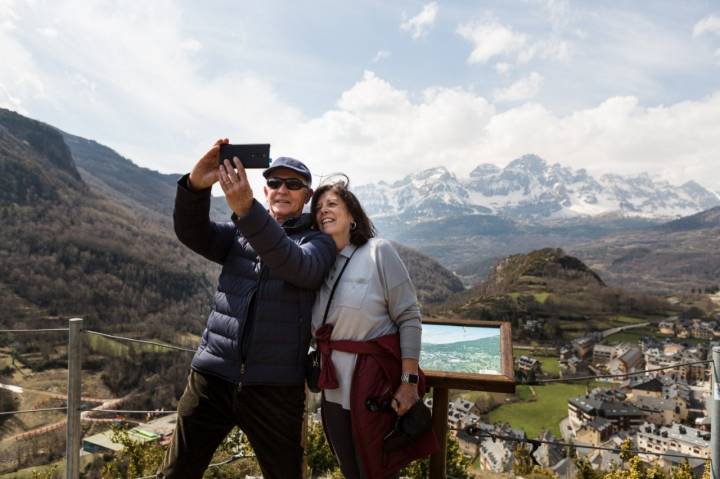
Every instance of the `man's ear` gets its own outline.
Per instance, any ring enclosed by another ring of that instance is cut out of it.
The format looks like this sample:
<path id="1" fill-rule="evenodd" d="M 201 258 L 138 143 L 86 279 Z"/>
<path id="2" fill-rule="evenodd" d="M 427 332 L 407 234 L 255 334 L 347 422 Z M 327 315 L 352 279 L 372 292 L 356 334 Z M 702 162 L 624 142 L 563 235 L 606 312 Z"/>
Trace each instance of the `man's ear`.
<path id="1" fill-rule="evenodd" d="M 307 204 L 311 199 L 313 195 L 313 191 L 311 188 L 307 188 L 306 193 L 305 204 Z"/>

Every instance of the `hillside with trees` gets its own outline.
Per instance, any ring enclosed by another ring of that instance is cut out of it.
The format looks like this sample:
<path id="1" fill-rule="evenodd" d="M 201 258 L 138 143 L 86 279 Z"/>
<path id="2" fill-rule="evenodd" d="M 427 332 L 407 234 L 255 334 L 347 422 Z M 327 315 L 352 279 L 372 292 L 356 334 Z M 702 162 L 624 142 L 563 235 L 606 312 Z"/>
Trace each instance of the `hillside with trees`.
<path id="1" fill-rule="evenodd" d="M 643 318 L 658 319 L 674 309 L 666 300 L 657 296 L 607 286 L 600 276 L 576 257 L 568 255 L 561 249 L 547 248 L 524 254 L 513 255 L 499 261 L 493 269 L 487 280 L 475 287 L 450 297 L 446 303 L 430 310 L 434 315 L 493 321 L 510 321 L 513 326 L 513 334 L 518 339 L 529 337 L 538 340 L 558 341 L 599 330 L 627 325 L 631 318 L 636 322 L 641 322 Z"/>
<path id="2" fill-rule="evenodd" d="M 218 267 L 191 252 L 175 238 L 170 217 L 177 175 L 163 175 L 137 166 L 100 144 L 61 132 L 55 128 L 6 110 L 0 110 L 0 218 L 4 224 L 0 232 L 2 263 L 0 270 L 0 298 L 7 314 L 0 320 L 0 327 L 62 327 L 67 318 L 77 316 L 86 319 L 86 328 L 176 343 L 186 343 L 202 331 L 216 282 Z M 458 280 L 439 264 L 398 244 L 401 255 L 406 261 L 422 301 L 436 302 L 463 288 Z M 20 353 L 41 348 L 33 339 L 18 345 Z M 215 213 L 222 214 L 222 208 L 215 207 Z"/>
<path id="3" fill-rule="evenodd" d="M 574 246 L 569 250 L 603 276 L 611 284 L 628 288 L 667 294 L 717 287 L 720 282 L 720 256 L 716 253 L 720 248 L 720 206 L 699 213 L 640 231 L 623 233 Z"/>

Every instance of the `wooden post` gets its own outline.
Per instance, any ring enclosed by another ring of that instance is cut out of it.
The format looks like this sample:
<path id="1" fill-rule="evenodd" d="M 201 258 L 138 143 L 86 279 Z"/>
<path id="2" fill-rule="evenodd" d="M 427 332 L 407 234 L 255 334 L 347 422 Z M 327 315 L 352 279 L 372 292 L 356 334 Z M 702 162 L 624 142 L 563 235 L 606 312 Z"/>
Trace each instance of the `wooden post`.
<path id="1" fill-rule="evenodd" d="M 709 409 L 711 421 L 711 479 L 720 479 L 720 346 L 715 346 L 712 350 L 712 356 L 713 362 L 711 365 L 711 394 L 708 400 Z"/>
<path id="2" fill-rule="evenodd" d="M 433 397 L 432 420 L 433 429 L 440 445 L 440 451 L 430 457 L 430 479 L 446 479 L 447 446 L 448 420 L 448 389 L 440 387 L 433 387 Z"/>
<path id="3" fill-rule="evenodd" d="M 73 318 L 69 320 L 68 359 L 67 416 L 66 443 L 66 479 L 79 479 L 79 470 L 81 439 L 80 412 L 81 400 L 81 362 L 82 342 L 83 318 Z"/>
<path id="4" fill-rule="evenodd" d="M 309 476 L 308 466 L 309 468 L 308 459 L 308 431 L 310 423 L 309 416 L 309 410 L 308 410 L 310 398 L 310 392 L 305 385 L 305 399 L 303 421 L 301 436 L 301 445 L 304 451 L 302 469 L 302 479 L 307 479 Z"/>

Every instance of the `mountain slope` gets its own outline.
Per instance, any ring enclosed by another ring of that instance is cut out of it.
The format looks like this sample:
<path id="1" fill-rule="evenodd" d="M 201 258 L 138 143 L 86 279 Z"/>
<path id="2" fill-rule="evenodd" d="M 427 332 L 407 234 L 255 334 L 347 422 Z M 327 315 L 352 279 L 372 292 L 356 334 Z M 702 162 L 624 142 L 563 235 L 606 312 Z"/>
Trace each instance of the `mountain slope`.
<path id="1" fill-rule="evenodd" d="M 647 321 L 655 321 L 657 317 L 667 314 L 673 308 L 662 299 L 645 293 L 629 292 L 619 288 L 608 287 L 600 276 L 578 258 L 565 253 L 562 249 L 547 248 L 523 254 L 511 255 L 497 262 L 486 281 L 472 288 L 454 295 L 444 304 L 431 309 L 430 313 L 441 318 L 445 316 L 475 320 L 511 321 L 514 338 L 523 339 L 543 339 L 554 342 L 604 329 Z"/>
<path id="2" fill-rule="evenodd" d="M 717 253 L 720 249 L 720 208 L 715 208 L 638 232 L 622 233 L 571 247 L 571 251 L 613 284 L 664 293 L 673 293 L 717 285 L 720 281 L 720 257 Z"/>
<path id="3" fill-rule="evenodd" d="M 426 304 L 440 303 L 446 300 L 450 295 L 464 290 L 464 286 L 458 277 L 452 273 L 435 260 L 417 251 L 394 242 L 393 244 L 406 266 L 417 292 L 419 301 Z"/>
<path id="4" fill-rule="evenodd" d="M 165 175 L 140 167 L 101 144 L 62 132 L 52 127 L 0 109 L 0 194 L 3 201 L 0 216 L 6 220 L 7 228 L 3 228 L 5 277 L 0 276 L 0 295 L 5 285 L 14 305 L 37 316 L 40 307 L 45 316 L 81 314 L 103 321 L 115 322 L 116 310 L 132 310 L 137 321 L 150 310 L 164 317 L 163 308 L 170 310 L 172 301 L 184 302 L 184 296 L 193 301 L 193 322 L 205 314 L 215 277 L 216 267 L 188 250 L 178 242 L 172 230 L 172 209 L 178 175 Z M 434 260 L 409 248 L 396 245 L 411 274 L 421 302 L 439 302 L 463 287 L 458 278 Z M 214 198 L 216 219 L 223 221 L 230 216 L 224 198 Z M 53 161 L 37 151 L 62 151 L 62 161 Z M 55 278 L 52 286 L 32 289 L 33 283 L 47 284 L 43 275 Z M 18 242 L 31 243 L 33 250 L 18 246 Z M 32 141 L 18 138 L 13 134 L 22 134 Z"/>
<path id="5" fill-rule="evenodd" d="M 150 220 L 134 211 L 93 191 L 82 181 L 62 136 L 56 129 L 21 116 L 3 111 L 0 120 L 0 189 L 3 193 L 0 211 L 3 226 L 0 230 L 2 266 L 0 270 L 0 293 L 11 303 L 3 305 L 17 314 L 3 318 L 4 326 L 39 325 L 54 317 L 82 316 L 88 320 L 88 326 L 119 330 L 151 331 L 154 337 L 171 339 L 178 330 L 197 330 L 211 291 L 208 266 L 189 253 L 175 240 L 170 227 Z"/>
<path id="6" fill-rule="evenodd" d="M 177 174 L 164 174 L 136 165 L 113 150 L 96 142 L 63 132 L 62 135 L 85 182 L 108 197 L 120 201 L 133 208 L 147 209 L 156 212 L 169 221 L 172 215 L 176 184 L 181 175 Z M 227 221 L 231 214 L 224 198 L 213 197 L 210 216 L 219 221 Z"/>

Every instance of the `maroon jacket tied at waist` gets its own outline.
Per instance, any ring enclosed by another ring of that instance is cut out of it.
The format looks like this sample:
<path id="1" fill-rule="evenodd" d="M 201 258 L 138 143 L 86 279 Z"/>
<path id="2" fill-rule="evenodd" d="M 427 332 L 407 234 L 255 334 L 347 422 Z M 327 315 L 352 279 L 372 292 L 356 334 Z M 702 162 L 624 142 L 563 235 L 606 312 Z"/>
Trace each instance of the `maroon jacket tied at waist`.
<path id="1" fill-rule="evenodd" d="M 354 441 L 358 453 L 362 459 L 365 473 L 369 479 L 382 479 L 391 476 L 404 466 L 417 459 L 429 456 L 440 449 L 433 431 L 429 431 L 418 439 L 415 444 L 403 450 L 386 453 L 383 461 L 383 439 L 394 427 L 397 417 L 395 411 L 390 408 L 374 412 L 369 411 L 365 404 L 367 398 L 373 398 L 379 404 L 388 404 L 399 386 L 402 369 L 399 334 L 397 333 L 365 341 L 357 341 L 343 340 L 331 341 L 332 325 L 325 324 L 316 331 L 317 348 L 321 355 L 321 372 L 319 382 L 320 387 L 324 389 L 336 389 L 338 385 L 335 369 L 331 359 L 331 351 L 336 350 L 358 354 L 351 385 L 350 408 Z M 423 372 L 419 370 L 420 380 L 417 388 L 421 399 L 425 392 L 425 378 Z"/>

